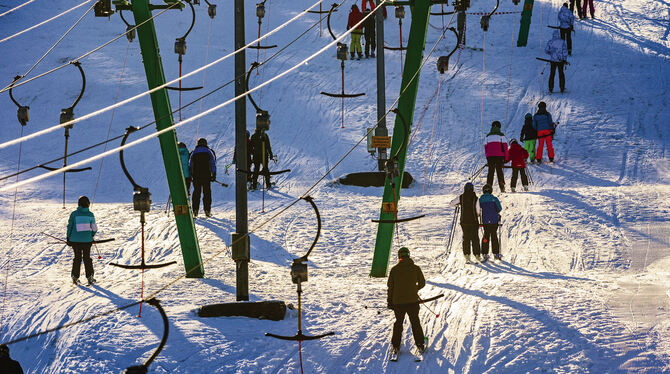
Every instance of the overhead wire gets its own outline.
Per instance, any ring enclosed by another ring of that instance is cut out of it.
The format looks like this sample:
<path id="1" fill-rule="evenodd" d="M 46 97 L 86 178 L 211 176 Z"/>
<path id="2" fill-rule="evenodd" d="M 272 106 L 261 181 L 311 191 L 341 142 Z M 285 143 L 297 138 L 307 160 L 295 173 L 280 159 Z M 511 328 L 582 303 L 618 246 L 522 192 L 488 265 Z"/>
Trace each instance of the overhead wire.
<path id="1" fill-rule="evenodd" d="M 3 343 L 4 344 L 12 344 L 23 341 L 96 319 L 137 305 L 153 298 L 182 279 L 193 270 L 208 263 L 228 250 L 232 246 L 265 226 L 305 197 L 312 191 L 342 162 L 367 138 L 368 134 L 376 128 L 386 117 L 398 102 L 400 98 L 417 76 L 436 48 L 440 40 L 444 37 L 445 33 L 443 32 L 438 40 L 424 59 L 415 73 L 410 79 L 408 84 L 403 88 L 391 106 L 370 130 L 362 137 L 321 177 L 298 198 L 294 200 L 265 221 L 252 229 L 249 232 L 237 239 L 228 246 L 224 244 L 225 248 L 217 252 L 205 260 L 199 265 L 193 267 L 180 276 L 172 280 L 143 299 L 123 306 L 117 307 L 101 313 L 76 321 L 35 333 Z M 350 33 L 348 30 L 341 36 L 317 52 L 317 55 L 323 53 L 326 48 L 330 47 Z M 290 69 L 301 66 L 307 62 L 304 60 Z M 262 84 L 268 84 L 280 76 L 276 76 Z M 380 9 L 382 4 L 388 0 L 381 0 L 376 9 Z M 256 87 L 239 96 L 243 96 L 259 87 Z M 307 61 L 315 56 L 311 55 Z M 365 16 L 361 22 L 365 21 Z M 374 14 L 374 11 L 369 14 Z"/>
<path id="2" fill-rule="evenodd" d="M 90 2 L 92 0 L 86 0 L 79 4 L 74 7 L 69 9 L 35 25 L 9 36 L 2 39 L 0 39 L 0 43 L 13 39 L 13 38 L 23 34 L 52 21 Z"/>
<path id="3" fill-rule="evenodd" d="M 4 16 L 17 10 L 35 1 L 36 0 L 30 0 L 6 11 L 0 14 L 0 17 Z"/>
<path id="4" fill-rule="evenodd" d="M 22 137 L 5 142 L 0 144 L 0 149 L 43 135 L 98 115 L 133 101 L 157 91 L 207 69 L 236 54 L 263 39 L 272 35 L 285 27 L 289 24 L 301 17 L 314 7 L 324 0 L 319 1 L 290 19 L 288 21 L 257 39 L 234 51 L 210 63 L 173 80 L 141 93 L 117 103 L 103 108 L 74 119 Z M 125 36 L 127 32 L 125 32 L 120 36 Z M 79 60 L 81 57 L 75 60 Z"/>

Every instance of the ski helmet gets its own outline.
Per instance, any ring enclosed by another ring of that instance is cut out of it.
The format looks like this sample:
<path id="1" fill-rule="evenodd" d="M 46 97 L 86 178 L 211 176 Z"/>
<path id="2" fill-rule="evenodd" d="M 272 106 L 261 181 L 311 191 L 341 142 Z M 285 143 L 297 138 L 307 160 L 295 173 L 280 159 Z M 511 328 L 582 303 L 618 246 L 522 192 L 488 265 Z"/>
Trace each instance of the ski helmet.
<path id="1" fill-rule="evenodd" d="M 526 113 L 525 118 L 532 118 L 532 114 L 530 113 Z"/>
<path id="2" fill-rule="evenodd" d="M 410 250 L 406 247 L 401 247 L 398 251 L 398 257 L 401 258 L 409 258 L 410 256 Z"/>
<path id="3" fill-rule="evenodd" d="M 197 145 L 200 146 L 207 146 L 207 140 L 204 138 L 200 138 L 199 140 L 198 138 Z"/>
<path id="4" fill-rule="evenodd" d="M 88 208 L 90 205 L 90 201 L 88 197 L 86 196 L 80 196 L 78 200 L 78 206 L 85 208 Z"/>
<path id="5" fill-rule="evenodd" d="M 498 121 L 493 121 L 491 126 L 494 127 L 501 128 L 501 123 Z"/>
<path id="6" fill-rule="evenodd" d="M 9 357 L 9 348 L 6 344 L 2 344 L 1 346 L 0 344 L 0 357 Z"/>
<path id="7" fill-rule="evenodd" d="M 546 103 L 542 101 L 538 103 L 538 108 L 546 108 Z"/>
<path id="8" fill-rule="evenodd" d="M 488 184 L 485 184 L 482 189 L 483 193 L 492 193 L 493 191 L 492 186 Z"/>
<path id="9" fill-rule="evenodd" d="M 469 183 L 466 183 L 464 187 L 464 191 L 474 191 L 474 185 L 472 183 L 468 182 Z"/>

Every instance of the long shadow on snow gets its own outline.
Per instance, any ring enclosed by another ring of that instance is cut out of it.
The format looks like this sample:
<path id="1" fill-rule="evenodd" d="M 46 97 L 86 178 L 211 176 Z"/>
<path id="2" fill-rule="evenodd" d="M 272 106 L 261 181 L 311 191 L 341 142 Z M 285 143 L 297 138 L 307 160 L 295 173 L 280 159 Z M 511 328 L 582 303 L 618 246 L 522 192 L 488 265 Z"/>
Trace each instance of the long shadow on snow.
<path id="1" fill-rule="evenodd" d="M 491 273 L 520 275 L 540 279 L 568 280 L 589 281 L 593 281 L 592 279 L 570 276 L 549 272 L 534 272 L 524 269 L 506 261 L 501 261 L 500 264 L 490 261 L 480 265 L 481 268 Z"/>
<path id="2" fill-rule="evenodd" d="M 595 344 L 581 333 L 580 331 L 552 316 L 549 311 L 538 309 L 534 307 L 511 299 L 506 297 L 490 295 L 482 291 L 463 288 L 455 285 L 444 283 L 439 283 L 431 281 L 426 282 L 434 286 L 491 301 L 513 308 L 542 324 L 547 329 L 553 331 L 567 341 L 572 342 L 575 346 L 575 350 L 580 351 L 593 363 L 594 367 L 600 367 L 619 368 L 629 360 L 635 358 L 640 354 L 639 350 L 631 350 L 622 355 L 615 351 L 609 348 Z M 471 367 L 471 371 L 476 372 L 482 372 L 490 368 L 483 366 L 479 368 Z M 506 369 L 512 370 L 512 368 L 506 367 Z M 543 364 L 538 361 L 538 365 Z"/>

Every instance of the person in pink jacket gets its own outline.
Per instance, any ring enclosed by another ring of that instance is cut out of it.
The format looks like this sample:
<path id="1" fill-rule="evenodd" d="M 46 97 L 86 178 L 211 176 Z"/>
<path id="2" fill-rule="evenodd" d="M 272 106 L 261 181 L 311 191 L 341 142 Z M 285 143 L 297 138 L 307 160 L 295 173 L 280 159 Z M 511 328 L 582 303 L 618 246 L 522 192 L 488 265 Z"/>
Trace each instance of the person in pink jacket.
<path id="1" fill-rule="evenodd" d="M 528 181 L 527 176 L 525 171 L 526 167 L 525 159 L 529 157 L 528 151 L 519 144 L 516 139 L 510 139 L 510 147 L 507 160 L 511 162 L 512 169 L 513 171 L 511 181 L 511 192 L 515 192 L 516 185 L 519 173 L 521 176 L 521 180 L 524 190 L 524 191 L 528 191 Z"/>
<path id="2" fill-rule="evenodd" d="M 487 179 L 487 184 L 493 186 L 494 174 L 497 172 L 498 181 L 500 192 L 505 193 L 505 183 L 503 171 L 503 165 L 508 159 L 508 147 L 507 140 L 501 130 L 501 125 L 499 121 L 493 121 L 490 132 L 487 135 L 485 141 L 485 154 L 487 161 L 488 170 Z"/>

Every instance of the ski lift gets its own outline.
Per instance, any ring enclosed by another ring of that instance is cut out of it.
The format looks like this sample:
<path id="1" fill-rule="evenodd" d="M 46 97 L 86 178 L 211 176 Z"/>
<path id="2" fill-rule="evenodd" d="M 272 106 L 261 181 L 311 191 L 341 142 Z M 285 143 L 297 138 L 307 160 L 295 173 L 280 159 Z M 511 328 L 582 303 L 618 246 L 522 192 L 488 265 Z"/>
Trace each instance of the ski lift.
<path id="1" fill-rule="evenodd" d="M 256 14 L 258 18 L 258 38 L 260 39 L 261 33 L 262 18 L 264 18 L 265 14 L 265 2 L 268 0 L 264 0 L 263 2 L 256 4 Z M 258 49 L 256 50 L 265 49 L 269 49 L 277 47 L 277 45 L 268 45 L 264 46 L 260 44 L 260 40 L 259 41 L 255 46 L 250 46 L 247 48 Z M 259 50 L 257 56 L 257 63 L 259 56 Z"/>
<path id="2" fill-rule="evenodd" d="M 126 168 L 123 148 L 119 153 L 121 166 L 124 173 L 127 178 L 133 186 L 133 209 L 140 212 L 141 234 L 141 252 L 142 256 L 140 265 L 128 265 L 113 263 L 109 263 L 111 265 L 126 269 L 142 269 L 140 270 L 159 268 L 171 265 L 176 263 L 176 261 L 158 264 L 145 264 L 145 237 L 144 233 L 146 220 L 145 219 L 145 213 L 148 213 L 151 209 L 151 195 L 148 188 L 138 185 L 134 180 Z M 121 147 L 124 146 L 130 134 L 138 130 L 140 128 L 131 126 L 127 128 L 121 143 Z"/>
<path id="3" fill-rule="evenodd" d="M 399 26 L 399 37 L 400 47 L 393 47 L 384 45 L 383 48 L 387 50 L 393 50 L 400 51 L 400 56 L 401 72 L 403 68 L 403 53 L 402 51 L 408 49 L 405 47 L 403 47 L 402 36 L 403 36 L 402 29 L 402 21 L 405 16 L 405 8 L 401 5 L 397 5 L 395 8 L 395 15 L 398 20 Z"/>
<path id="4" fill-rule="evenodd" d="M 211 4 L 208 0 L 205 0 L 208 6 L 208 14 L 211 19 L 214 19 L 216 15 L 216 6 L 215 4 Z"/>
<path id="5" fill-rule="evenodd" d="M 458 33 L 454 27 L 450 27 L 449 30 L 451 30 L 455 35 L 457 39 L 457 42 L 454 48 L 448 55 L 439 57 L 437 63 L 437 68 L 441 75 L 442 74 L 448 69 L 449 62 L 449 58 L 453 55 L 458 48 L 459 46 L 459 40 Z"/>
<path id="6" fill-rule="evenodd" d="M 256 14 L 259 19 L 259 21 L 260 23 L 260 19 L 264 18 L 265 14 L 265 1 L 256 4 Z"/>
<path id="7" fill-rule="evenodd" d="M 318 339 L 335 334 L 334 332 L 329 332 L 322 334 L 312 336 L 304 334 L 302 328 L 302 304 L 301 300 L 302 288 L 302 283 L 308 281 L 308 257 L 314 248 L 319 239 L 321 228 L 321 219 L 319 211 L 311 196 L 308 195 L 300 198 L 310 203 L 316 213 L 318 225 L 316 236 L 307 253 L 302 257 L 294 259 L 290 271 L 292 282 L 297 285 L 298 309 L 298 330 L 296 335 L 292 336 L 284 336 L 271 333 L 265 333 L 265 336 L 267 336 L 283 340 L 297 341 L 299 342 Z"/>
<path id="8" fill-rule="evenodd" d="M 149 366 L 155 359 L 164 347 L 167 341 L 169 332 L 169 321 L 166 314 L 164 310 L 161 306 L 159 300 L 155 298 L 152 298 L 146 301 L 148 304 L 156 308 L 160 314 L 162 318 L 163 324 L 163 335 L 158 347 L 154 352 L 142 365 L 132 366 L 127 368 L 124 373 L 127 374 L 144 374 L 148 373 Z"/>
<path id="9" fill-rule="evenodd" d="M 126 36 L 129 42 L 131 42 L 135 39 L 136 35 L 136 30 L 135 26 L 126 21 L 125 16 L 124 18 L 123 14 L 121 9 L 119 12 L 121 20 L 126 24 Z"/>
<path id="10" fill-rule="evenodd" d="M 404 147 L 408 144 L 409 130 L 405 119 L 397 108 L 395 108 L 391 111 L 400 117 L 403 128 L 403 139 L 401 144 L 394 155 L 386 162 L 386 178 L 390 181 L 393 192 L 393 197 L 394 201 L 391 203 L 384 203 L 384 213 L 395 213 L 395 219 L 389 220 L 377 220 L 373 219 L 372 222 L 377 223 L 399 223 L 412 221 L 426 216 L 424 214 L 417 216 L 399 219 L 397 214 L 396 179 L 400 177 L 400 174 L 398 164 L 398 159 L 400 154 Z"/>
<path id="11" fill-rule="evenodd" d="M 404 19 L 405 15 L 405 11 L 404 6 L 400 5 L 399 5 L 395 7 L 395 17 L 399 19 Z"/>
<path id="12" fill-rule="evenodd" d="M 499 0 L 497 0 L 497 2 L 495 8 L 487 15 L 483 15 L 480 20 L 480 25 L 484 32 L 488 31 L 489 26 L 490 22 L 490 17 L 495 13 L 498 8 L 499 4 Z"/>
<path id="13" fill-rule="evenodd" d="M 261 109 L 255 102 L 252 97 L 250 93 L 246 95 L 249 99 L 249 100 L 254 107 L 256 111 L 256 128 L 265 131 L 269 131 L 270 123 L 270 117 L 269 112 Z M 257 62 L 253 62 L 246 76 L 245 82 L 245 86 L 247 93 L 249 90 L 249 81 L 251 74 L 253 70 L 260 66 Z"/>
<path id="14" fill-rule="evenodd" d="M 94 13 L 95 17 L 107 17 L 111 16 L 114 12 L 114 11 L 111 6 L 111 0 L 99 0 L 95 3 L 94 8 Z"/>
<path id="15" fill-rule="evenodd" d="M 17 107 L 17 118 L 21 126 L 26 126 L 27 122 L 29 122 L 29 106 L 23 106 L 18 103 L 14 97 L 12 91 L 15 83 L 23 77 L 17 75 L 12 82 L 9 87 L 9 92 L 10 98 L 14 103 Z"/>

